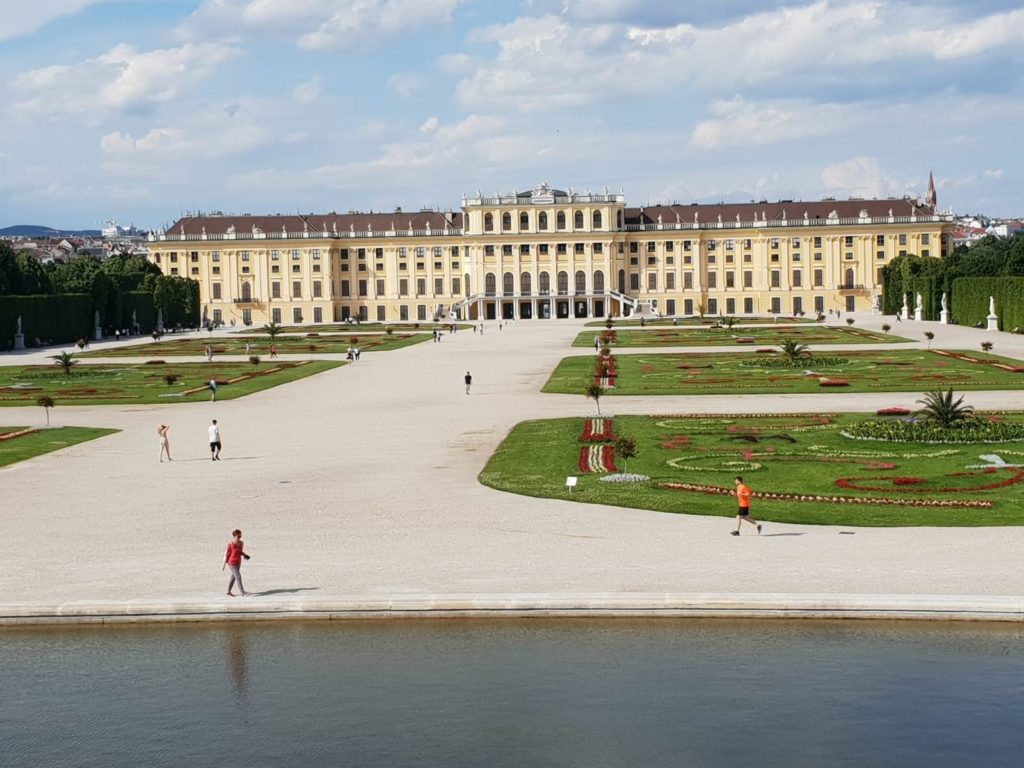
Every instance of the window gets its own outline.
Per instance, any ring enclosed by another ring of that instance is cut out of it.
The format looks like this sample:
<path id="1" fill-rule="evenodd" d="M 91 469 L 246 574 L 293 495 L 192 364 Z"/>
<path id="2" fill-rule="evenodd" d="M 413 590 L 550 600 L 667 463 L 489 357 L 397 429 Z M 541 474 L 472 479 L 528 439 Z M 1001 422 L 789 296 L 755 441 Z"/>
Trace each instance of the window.
<path id="1" fill-rule="evenodd" d="M 633 240 L 629 245 L 629 253 L 634 254 L 639 253 L 639 244 Z"/>
<path id="2" fill-rule="evenodd" d="M 780 271 L 778 270 L 772 270 L 770 273 L 770 288 L 779 288 L 781 280 Z"/>
<path id="3" fill-rule="evenodd" d="M 708 264 L 714 264 L 717 262 L 717 258 L 715 254 L 708 254 L 706 260 Z"/>
<path id="4" fill-rule="evenodd" d="M 854 247 L 854 237 L 848 235 L 844 237 L 844 247 Z"/>
<path id="5" fill-rule="evenodd" d="M 655 256 L 649 256 L 647 259 L 647 263 L 649 266 L 653 266 L 657 264 L 657 257 Z"/>
<path id="6" fill-rule="evenodd" d="M 548 229 L 548 217 L 546 212 L 541 212 L 538 217 L 538 230 L 545 231 Z"/>
<path id="7" fill-rule="evenodd" d="M 190 255 L 190 259 L 192 263 L 198 263 L 199 259 L 199 255 L 198 252 L 192 252 Z"/>
<path id="8" fill-rule="evenodd" d="M 819 269 L 815 269 L 813 272 L 813 283 L 814 287 L 823 287 L 823 270 Z"/>
<path id="9" fill-rule="evenodd" d="M 399 315 L 400 315 L 399 319 L 402 321 L 407 321 L 409 318 L 408 305 L 401 305 L 399 308 Z"/>
<path id="10" fill-rule="evenodd" d="M 560 271 L 557 275 L 557 287 L 560 295 L 564 295 L 568 294 L 568 273 L 564 271 Z"/>
<path id="11" fill-rule="evenodd" d="M 271 250 L 271 261 L 278 261 L 280 258 L 280 250 Z M 219 253 L 214 252 L 213 256 L 215 261 L 219 261 Z"/>
<path id="12" fill-rule="evenodd" d="M 742 246 L 744 250 L 750 250 L 752 247 L 752 239 L 747 238 L 742 241 Z"/>
<path id="13" fill-rule="evenodd" d="M 494 244 L 489 244 L 484 246 L 485 252 L 485 256 L 494 256 L 495 250 Z"/>
<path id="14" fill-rule="evenodd" d="M 813 244 L 815 248 L 821 248 L 822 246 L 822 237 L 820 236 L 816 236 L 813 240 Z"/>
<path id="15" fill-rule="evenodd" d="M 666 272 L 666 290 L 675 290 L 676 276 L 674 272 Z"/>
<path id="16" fill-rule="evenodd" d="M 510 213 L 506 212 L 502 216 L 502 231 L 511 231 L 512 218 Z"/>
<path id="17" fill-rule="evenodd" d="M 653 272 L 649 272 L 647 275 L 647 287 L 649 291 L 653 291 L 657 290 L 657 273 Z"/>
<path id="18" fill-rule="evenodd" d="M 443 263 L 439 261 L 435 261 L 434 264 L 434 269 L 437 270 L 442 270 L 443 268 Z"/>
<path id="19" fill-rule="evenodd" d="M 178 275 L 178 268 L 176 267 L 172 267 L 171 270 L 171 274 L 174 275 Z"/>
<path id="20" fill-rule="evenodd" d="M 725 250 L 730 251 L 734 250 L 734 240 L 730 239 L 729 239 L 725 241 Z"/>
<path id="21" fill-rule="evenodd" d="M 821 314 L 824 312 L 824 297 L 820 296 L 816 296 L 814 299 L 814 308 L 816 313 Z"/>
<path id="22" fill-rule="evenodd" d="M 424 321 L 427 319 L 426 310 L 426 305 L 417 305 L 417 320 Z"/>
<path id="23" fill-rule="evenodd" d="M 368 294 L 368 281 L 365 279 L 359 279 L 358 282 L 358 296 L 362 297 L 366 297 Z"/>
<path id="24" fill-rule="evenodd" d="M 845 260 L 853 260 L 854 256 L 853 252 L 846 252 L 844 256 Z"/>
<path id="25" fill-rule="evenodd" d="M 884 260 L 885 258 L 885 252 L 883 251 L 877 251 L 876 254 L 876 259 L 880 260 Z"/>
<path id="26" fill-rule="evenodd" d="M 667 299 L 666 302 L 666 314 L 671 316 L 676 314 L 676 303 L 674 299 Z"/>
<path id="27" fill-rule="evenodd" d="M 292 298 L 300 298 L 302 293 L 301 288 L 301 281 L 293 281 L 292 286 Z"/>
<path id="28" fill-rule="evenodd" d="M 749 297 L 743 298 L 743 310 L 744 314 L 753 314 L 754 310 L 753 303 L 753 298 Z"/>
<path id="29" fill-rule="evenodd" d="M 672 253 L 674 250 L 674 241 L 667 241 L 664 245 L 666 252 Z"/>
<path id="30" fill-rule="evenodd" d="M 714 298 L 710 298 L 708 301 L 708 313 L 713 315 L 718 314 L 718 300 Z"/>
<path id="31" fill-rule="evenodd" d="M 584 271 L 578 270 L 575 274 L 575 292 L 578 294 L 582 294 L 586 293 L 586 275 Z"/>
<path id="32" fill-rule="evenodd" d="M 485 295 L 490 296 L 496 295 L 496 276 L 492 273 L 485 274 Z"/>
<path id="33" fill-rule="evenodd" d="M 556 254 L 567 254 L 567 244 L 563 243 L 558 243 L 556 246 Z"/>
<path id="34" fill-rule="evenodd" d="M 341 280 L 341 294 L 343 297 L 347 297 L 351 295 L 350 290 L 350 280 Z"/>
<path id="35" fill-rule="evenodd" d="M 494 229 L 494 223 L 493 214 L 487 212 L 484 217 L 484 232 L 492 232 Z"/>
<path id="36" fill-rule="evenodd" d="M 813 257 L 814 261 L 821 261 L 823 260 L 822 253 L 820 252 L 815 252 Z"/>
<path id="37" fill-rule="evenodd" d="M 907 256 L 907 250 L 903 249 L 901 249 L 898 253 L 899 256 L 903 257 Z"/>
<path id="38" fill-rule="evenodd" d="M 525 212 L 521 212 L 519 216 L 519 227 L 520 231 L 527 231 L 529 228 L 529 215 Z"/>
<path id="39" fill-rule="evenodd" d="M 798 297 L 793 297 L 792 306 L 793 307 L 792 311 L 794 315 L 799 315 L 803 314 L 803 310 L 802 297 L 796 296 Z"/>
<path id="40" fill-rule="evenodd" d="M 584 254 L 584 243 L 574 243 L 574 254 L 581 255 L 579 254 Z"/>
<path id="41" fill-rule="evenodd" d="M 884 234 L 880 234 L 875 237 L 877 247 L 878 246 L 885 246 L 885 238 Z"/>
<path id="42" fill-rule="evenodd" d="M 398 250 L 398 254 L 400 258 L 407 258 L 408 254 L 408 249 L 405 247 L 400 247 Z"/>
<path id="43" fill-rule="evenodd" d="M 541 295 L 548 295 L 550 292 L 550 277 L 548 272 L 544 271 L 539 274 L 539 291 Z"/>
<path id="44" fill-rule="evenodd" d="M 461 279 L 458 277 L 453 277 L 451 280 L 451 294 L 455 296 L 459 295 L 461 291 Z"/>
<path id="45" fill-rule="evenodd" d="M 170 252 L 169 257 L 170 255 L 170 261 L 173 263 L 177 263 L 178 259 L 178 257 L 177 252 Z"/>
<path id="46" fill-rule="evenodd" d="M 417 295 L 422 296 L 426 295 L 426 278 L 417 278 L 416 285 Z"/>
<path id="47" fill-rule="evenodd" d="M 386 307 L 382 305 L 376 306 L 376 318 L 378 322 L 384 322 L 386 319 Z"/>
<path id="48" fill-rule="evenodd" d="M 399 289 L 399 295 L 404 296 L 408 295 L 408 278 L 401 278 L 398 283 Z"/>
<path id="49" fill-rule="evenodd" d="M 276 324 L 281 324 L 281 308 L 273 308 L 271 312 L 271 321 Z"/>
<path id="50" fill-rule="evenodd" d="M 452 258 L 458 258 L 459 254 L 459 246 L 452 246 L 450 250 L 450 251 Z"/>
<path id="51" fill-rule="evenodd" d="M 415 258 L 419 259 L 423 259 L 425 256 L 425 247 L 419 246 L 414 249 Z M 418 268 L 422 268 L 422 267 L 418 265 Z"/>
<path id="52" fill-rule="evenodd" d="M 297 249 L 293 249 L 291 252 L 291 256 L 292 260 L 299 260 L 300 258 L 300 251 Z"/>
<path id="53" fill-rule="evenodd" d="M 521 256 L 528 256 L 530 253 L 530 245 L 520 245 L 519 251 Z"/>
<path id="54" fill-rule="evenodd" d="M 777 314 L 781 313 L 781 297 L 772 297 L 771 301 L 771 305 L 770 312 L 773 314 Z"/>
<path id="55" fill-rule="evenodd" d="M 386 292 L 385 287 L 385 279 L 375 279 L 375 295 L 378 297 L 384 296 Z"/>
<path id="56" fill-rule="evenodd" d="M 502 255 L 512 255 L 513 251 L 511 244 L 503 244 L 502 247 Z"/>
<path id="57" fill-rule="evenodd" d="M 710 289 L 717 289 L 717 273 L 713 272 L 709 272 L 707 276 L 707 287 Z"/>
<path id="58" fill-rule="evenodd" d="M 432 251 L 434 257 L 438 259 L 443 258 L 443 248 L 440 246 L 435 246 Z"/>
<path id="59" fill-rule="evenodd" d="M 350 265 L 347 263 L 342 263 L 341 266 L 341 271 L 344 272 L 348 272 L 350 269 Z M 273 267 L 273 271 L 277 272 L 277 268 L 276 265 Z"/>
<path id="60" fill-rule="evenodd" d="M 538 253 L 541 255 L 548 255 L 549 251 L 549 246 L 546 244 L 538 244 Z"/>
<path id="61" fill-rule="evenodd" d="M 434 278 L 434 296 L 444 295 L 444 280 L 442 277 Z"/>
<path id="62" fill-rule="evenodd" d="M 717 250 L 717 242 L 714 240 L 709 240 L 706 244 L 707 251 L 712 252 Z"/>
<path id="63" fill-rule="evenodd" d="M 684 290 L 689 290 L 693 288 L 693 272 L 687 271 L 683 273 L 683 286 Z"/>
<path id="64" fill-rule="evenodd" d="M 777 238 L 771 238 L 770 243 L 770 247 L 776 251 L 779 247 L 779 239 Z"/>
<path id="65" fill-rule="evenodd" d="M 792 253 L 791 256 L 791 261 L 796 262 L 800 262 L 801 260 L 801 255 L 798 253 Z"/>
<path id="66" fill-rule="evenodd" d="M 930 244 L 930 234 L 928 233 L 923 233 L 921 236 L 921 244 L 926 245 Z"/>
<path id="67" fill-rule="evenodd" d="M 297 308 L 293 308 L 293 323 L 301 323 L 303 319 L 302 315 L 301 308 L 295 307 Z"/>
<path id="68" fill-rule="evenodd" d="M 691 299 L 684 299 L 684 315 L 691 315 L 694 313 L 693 300 Z"/>
<path id="69" fill-rule="evenodd" d="M 212 269 L 212 273 L 215 275 L 220 275 L 221 273 L 221 268 L 218 266 L 214 266 Z"/>
<path id="70" fill-rule="evenodd" d="M 734 315 L 736 312 L 736 306 L 734 298 L 727 298 L 726 301 L 726 315 Z"/>
<path id="71" fill-rule="evenodd" d="M 648 253 L 652 253 L 656 252 L 656 243 L 653 241 L 648 241 L 646 245 L 646 249 Z"/>
<path id="72" fill-rule="evenodd" d="M 574 214 L 574 229 L 578 230 L 582 230 L 584 227 L 584 215 L 582 211 L 577 210 Z"/>
<path id="73" fill-rule="evenodd" d="M 320 273 L 321 271 L 321 264 L 318 263 L 313 265 L 313 267 L 312 271 L 315 273 Z"/>
<path id="74" fill-rule="evenodd" d="M 749 270 L 745 270 L 743 273 L 743 288 L 752 288 L 752 280 L 753 272 Z"/>
<path id="75" fill-rule="evenodd" d="M 594 211 L 592 215 L 592 229 L 597 230 L 601 229 L 602 225 L 602 215 L 600 211 Z"/>
<path id="76" fill-rule="evenodd" d="M 907 245 L 907 235 L 905 234 L 899 234 L 898 239 L 899 245 L 903 246 Z"/>
<path id="77" fill-rule="evenodd" d="M 199 267 L 192 267 L 191 270 L 191 274 L 195 275 L 199 275 L 200 270 Z"/>
<path id="78" fill-rule="evenodd" d="M 631 265 L 635 266 L 639 264 L 639 261 L 638 257 L 630 257 L 630 261 L 629 259 Z"/>
<path id="79" fill-rule="evenodd" d="M 271 297 L 274 299 L 281 299 L 281 283 L 277 281 L 271 283 Z"/>
<path id="80" fill-rule="evenodd" d="M 792 279 L 791 288 L 802 288 L 802 275 L 801 270 L 792 270 Z"/>
<path id="81" fill-rule="evenodd" d="M 564 230 L 566 227 L 566 217 L 564 211 L 559 211 L 556 216 L 556 228 L 559 230 Z"/>
<path id="82" fill-rule="evenodd" d="M 638 291 L 640 283 L 639 277 L 640 277 L 638 273 L 630 273 L 630 290 L 634 291 Z"/>
<path id="83" fill-rule="evenodd" d="M 603 243 L 598 242 L 592 244 L 592 249 L 595 254 L 603 254 Z"/>
<path id="84" fill-rule="evenodd" d="M 735 288 L 735 273 L 732 271 L 728 271 L 725 273 L 726 283 L 726 288 L 729 289 Z"/>
<path id="85" fill-rule="evenodd" d="M 293 264 L 292 267 L 292 272 L 295 273 L 301 273 L 301 265 L 299 264 Z"/>
<path id="86" fill-rule="evenodd" d="M 218 309 L 213 309 L 213 322 L 218 325 L 223 323 L 222 314 L 222 310 Z"/>
<path id="87" fill-rule="evenodd" d="M 312 258 L 315 260 L 319 260 L 321 257 L 321 253 L 320 249 L 312 249 L 311 254 Z"/>
<path id="88" fill-rule="evenodd" d="M 220 300 L 222 297 L 222 287 L 220 283 L 212 283 L 212 298 L 215 300 Z"/>
<path id="89" fill-rule="evenodd" d="M 921 254 L 922 257 L 929 257 L 930 255 L 930 249 L 922 249 Z"/>
<path id="90" fill-rule="evenodd" d="M 314 281 L 312 285 L 313 289 L 313 298 L 322 298 L 322 282 L 318 280 Z"/>
<path id="91" fill-rule="evenodd" d="M 379 259 L 382 259 L 384 254 L 383 253 L 383 248 L 376 248 L 375 251 L 375 257 Z"/>
<path id="92" fill-rule="evenodd" d="M 686 252 L 691 251 L 692 247 L 691 241 L 687 240 L 688 241 L 683 241 L 683 248 L 684 252 Z"/>

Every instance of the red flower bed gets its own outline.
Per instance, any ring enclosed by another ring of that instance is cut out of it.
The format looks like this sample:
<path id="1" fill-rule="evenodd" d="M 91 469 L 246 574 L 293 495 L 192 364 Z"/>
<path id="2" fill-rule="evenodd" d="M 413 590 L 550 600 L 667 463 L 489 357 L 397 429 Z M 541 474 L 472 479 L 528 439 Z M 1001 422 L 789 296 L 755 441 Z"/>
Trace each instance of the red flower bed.
<path id="1" fill-rule="evenodd" d="M 844 387 L 849 386 L 849 382 L 845 380 L 831 379 L 825 380 L 819 380 L 819 385 L 823 387 Z"/>
<path id="2" fill-rule="evenodd" d="M 604 419 L 602 418 L 594 419 L 589 418 L 584 420 L 583 431 L 581 442 L 601 442 L 613 440 L 613 426 L 612 419 Z"/>
<path id="3" fill-rule="evenodd" d="M 751 344 L 755 343 L 756 339 L 747 337 L 743 337 L 735 339 L 735 343 L 740 344 Z"/>
<path id="4" fill-rule="evenodd" d="M 1024 480 L 1024 470 L 1010 470 L 1011 476 L 1000 481 L 972 487 L 956 487 L 917 489 L 900 489 L 906 493 L 971 493 L 979 491 L 991 490 L 1016 484 Z M 836 485 L 841 488 L 865 491 L 890 491 L 891 487 L 863 485 L 860 483 L 874 481 L 891 482 L 895 485 L 915 484 L 912 482 L 900 483 L 899 480 L 923 482 L 920 478 L 898 478 L 869 477 L 865 478 L 841 478 L 836 481 Z M 977 473 L 955 473 L 959 477 L 968 477 L 980 474 L 994 474 L 997 468 L 989 468 Z"/>
<path id="5" fill-rule="evenodd" d="M 0 433 L 0 442 L 12 440 L 22 436 L 30 434 L 38 430 L 34 427 L 30 427 L 21 430 L 4 433 Z"/>
<path id="6" fill-rule="evenodd" d="M 802 495 L 786 493 L 767 493 L 753 492 L 752 496 L 759 499 L 841 504 L 859 504 L 885 506 L 966 508 L 992 508 L 992 502 L 973 500 L 941 500 L 830 496 L 816 495 Z M 660 488 L 701 493 L 709 495 L 733 496 L 733 489 L 690 483 L 671 482 L 658 484 Z"/>
<path id="7" fill-rule="evenodd" d="M 579 471 L 584 474 L 610 472 L 617 471 L 614 462 L 614 447 L 608 444 L 600 445 L 580 446 L 578 465 Z"/>
<path id="8" fill-rule="evenodd" d="M 903 476 L 901 477 L 894 477 L 892 481 L 894 485 L 899 485 L 903 486 L 910 485 L 916 485 L 925 482 L 924 478 Z"/>
<path id="9" fill-rule="evenodd" d="M 763 354 L 771 354 L 777 352 L 777 350 L 770 348 L 759 348 L 754 351 Z"/>
<path id="10" fill-rule="evenodd" d="M 876 411 L 876 415 L 883 416 L 902 416 L 909 415 L 912 410 L 901 407 L 889 407 L 887 408 L 883 408 Z"/>

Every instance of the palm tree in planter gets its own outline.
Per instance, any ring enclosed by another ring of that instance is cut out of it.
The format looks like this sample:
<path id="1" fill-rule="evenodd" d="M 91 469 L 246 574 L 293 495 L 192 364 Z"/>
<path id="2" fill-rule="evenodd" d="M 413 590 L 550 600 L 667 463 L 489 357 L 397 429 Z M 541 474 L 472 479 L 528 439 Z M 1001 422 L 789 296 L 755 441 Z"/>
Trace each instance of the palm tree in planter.
<path id="1" fill-rule="evenodd" d="M 781 355 L 791 363 L 795 363 L 811 355 L 808 345 L 800 343 L 793 339 L 785 338 L 779 347 Z"/>
<path id="2" fill-rule="evenodd" d="M 881 330 L 886 333 L 888 333 L 891 329 L 891 325 L 887 324 L 883 324 L 881 327 Z"/>
<path id="3" fill-rule="evenodd" d="M 924 335 L 928 342 L 928 349 L 930 349 L 931 343 L 934 338 L 934 332 L 929 331 L 925 331 L 923 335 Z"/>
<path id="4" fill-rule="evenodd" d="M 283 330 L 282 326 L 274 322 L 270 322 L 262 327 L 262 331 L 268 336 L 271 341 L 274 341 Z"/>
<path id="5" fill-rule="evenodd" d="M 736 318 L 732 316 L 725 316 L 720 322 L 728 329 L 732 329 L 736 322 Z"/>
<path id="6" fill-rule="evenodd" d="M 601 414 L 599 402 L 605 391 L 603 387 L 596 383 L 592 383 L 585 388 L 584 393 L 587 398 L 595 401 L 598 415 L 600 418 Z"/>
<path id="7" fill-rule="evenodd" d="M 614 442 L 614 451 L 617 458 L 622 460 L 622 472 L 625 473 L 628 460 L 635 457 L 637 454 L 636 438 L 626 435 L 618 435 Z"/>
<path id="8" fill-rule="evenodd" d="M 614 326 L 614 322 L 613 318 L 610 316 L 608 317 L 607 317 L 604 323 L 605 328 L 609 329 L 609 330 Z"/>
<path id="9" fill-rule="evenodd" d="M 51 356 L 55 364 L 60 366 L 65 377 L 69 377 L 71 375 L 72 367 L 78 363 L 73 354 L 66 352 L 62 352 L 58 355 Z"/>
<path id="10" fill-rule="evenodd" d="M 172 373 L 166 373 L 163 378 L 168 387 L 172 387 L 180 378 L 178 374 Z"/>
<path id="11" fill-rule="evenodd" d="M 393 327 L 388 326 L 385 330 L 386 335 L 390 337 L 391 336 L 393 335 L 394 331 Z"/>
<path id="12" fill-rule="evenodd" d="M 849 317 L 845 319 L 848 326 L 852 326 L 855 322 L 854 318 Z"/>
<path id="13" fill-rule="evenodd" d="M 954 401 L 955 392 L 950 388 L 944 392 L 940 390 L 925 393 L 923 399 L 916 401 L 923 406 L 914 414 L 945 429 L 974 421 L 974 407 L 964 404 L 962 395 Z"/>
<path id="14" fill-rule="evenodd" d="M 993 348 L 993 342 L 989 341 L 981 342 L 981 349 L 986 352 L 990 352 Z"/>
<path id="15" fill-rule="evenodd" d="M 53 398 L 48 395 L 42 395 L 37 398 L 37 405 L 44 408 L 46 415 L 46 426 L 49 427 L 50 423 L 49 410 L 56 405 Z"/>

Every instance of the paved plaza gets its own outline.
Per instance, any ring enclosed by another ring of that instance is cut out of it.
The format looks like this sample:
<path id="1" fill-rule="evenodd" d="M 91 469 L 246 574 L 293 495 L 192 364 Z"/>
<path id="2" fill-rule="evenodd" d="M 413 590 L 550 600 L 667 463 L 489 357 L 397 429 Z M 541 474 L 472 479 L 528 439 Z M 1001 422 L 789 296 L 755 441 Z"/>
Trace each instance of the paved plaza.
<path id="1" fill-rule="evenodd" d="M 363 354 L 361 362 L 232 401 L 156 406 L 56 406 L 51 416 L 55 424 L 119 428 L 123 432 L 0 469 L 0 502 L 4 532 L 0 540 L 0 617 L 20 613 L 57 614 L 84 605 L 124 611 L 162 604 L 207 611 L 222 607 L 291 611 L 361 598 L 387 599 L 455 595 L 509 596 L 526 594 L 619 596 L 697 593 L 721 595 L 791 595 L 1024 596 L 1024 528 L 858 528 L 767 524 L 763 536 L 729 537 L 733 519 L 680 515 L 539 499 L 493 491 L 475 479 L 510 428 L 523 419 L 593 415 L 593 403 L 580 396 L 539 393 L 560 358 L 593 351 L 568 346 L 583 326 L 581 321 L 522 321 L 499 332 L 493 321 L 482 336 L 466 330 L 399 351 Z M 889 405 L 913 406 L 917 393 L 671 397 L 609 397 L 601 400 L 605 414 L 869 411 Z M 1024 360 L 1024 337 L 928 323 L 894 323 L 892 333 L 924 342 L 922 330 L 935 331 L 937 348 L 976 350 L 982 340 L 993 340 L 995 353 Z M 252 598 L 228 598 L 220 565 L 230 530 L 241 527 L 252 559 L 242 570 Z M 968 392 L 967 401 L 980 408 L 1024 408 L 1024 392 Z M 42 423 L 41 408 L 0 408 L 0 426 Z M 206 428 L 214 417 L 222 425 L 223 461 L 210 462 Z M 0 355 L 0 364 L 46 363 L 55 350 Z M 156 426 L 168 422 L 174 462 L 159 464 Z M 860 315 L 857 326 L 878 330 L 884 319 Z M 472 395 L 464 392 L 463 374 L 473 372 Z"/>

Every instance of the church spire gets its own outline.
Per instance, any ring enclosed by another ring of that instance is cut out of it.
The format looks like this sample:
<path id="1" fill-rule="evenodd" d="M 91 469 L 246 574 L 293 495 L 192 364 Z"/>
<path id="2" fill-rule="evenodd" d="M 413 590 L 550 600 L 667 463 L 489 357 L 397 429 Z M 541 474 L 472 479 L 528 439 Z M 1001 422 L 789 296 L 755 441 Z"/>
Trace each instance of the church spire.
<path id="1" fill-rule="evenodd" d="M 928 188 L 925 200 L 925 203 L 934 210 L 937 205 L 937 196 L 931 169 L 929 172 L 929 179 Z"/>

